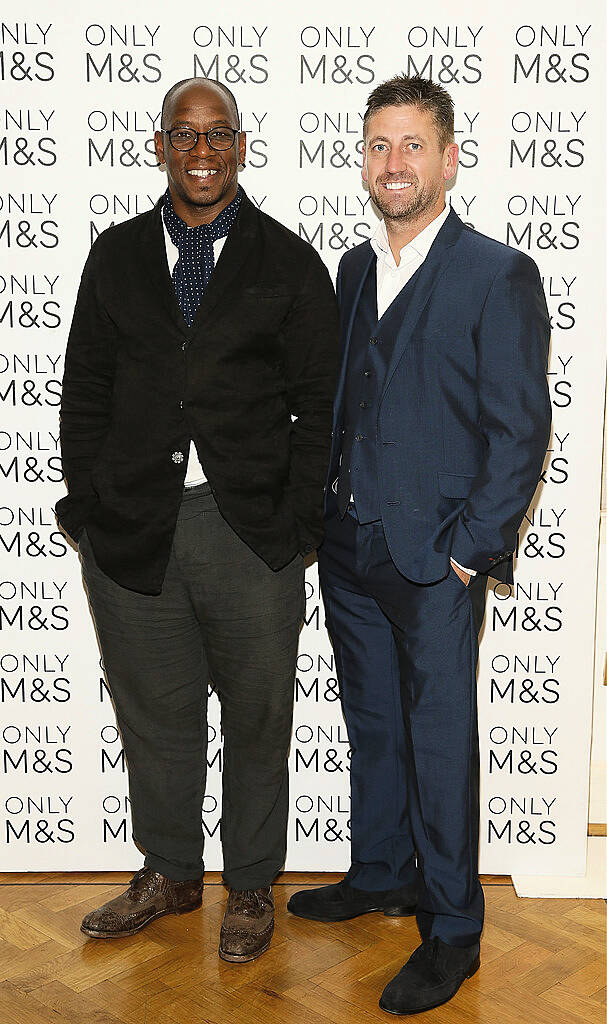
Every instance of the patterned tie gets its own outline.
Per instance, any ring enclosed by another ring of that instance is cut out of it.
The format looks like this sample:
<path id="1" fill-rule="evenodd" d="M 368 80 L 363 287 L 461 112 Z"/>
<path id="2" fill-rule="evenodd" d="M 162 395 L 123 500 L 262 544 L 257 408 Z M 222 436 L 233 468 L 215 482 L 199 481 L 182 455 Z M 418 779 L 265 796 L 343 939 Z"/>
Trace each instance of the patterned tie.
<path id="1" fill-rule="evenodd" d="M 213 242 L 226 236 L 235 220 L 239 209 L 243 193 L 239 185 L 236 197 L 211 223 L 189 228 L 175 212 L 168 188 L 165 194 L 162 209 L 164 223 L 173 244 L 178 248 L 179 257 L 173 271 L 172 277 L 178 302 L 188 326 L 192 325 L 201 302 L 203 294 L 214 268 Z"/>

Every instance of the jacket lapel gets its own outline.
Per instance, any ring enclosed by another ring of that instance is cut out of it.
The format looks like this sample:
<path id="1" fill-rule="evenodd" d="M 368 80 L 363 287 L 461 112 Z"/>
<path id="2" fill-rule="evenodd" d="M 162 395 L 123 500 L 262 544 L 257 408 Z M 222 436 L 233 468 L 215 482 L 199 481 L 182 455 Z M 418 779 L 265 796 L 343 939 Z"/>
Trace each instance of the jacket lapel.
<path id="1" fill-rule="evenodd" d="M 348 274 L 348 279 L 341 282 L 340 293 L 340 311 L 342 315 L 342 339 L 340 365 L 340 370 L 338 378 L 334 403 L 334 429 L 340 420 L 351 336 L 355 317 L 364 283 L 375 254 L 367 241 L 361 248 L 360 256 L 357 252 L 357 263 Z"/>
<path id="2" fill-rule="evenodd" d="M 204 293 L 192 327 L 194 329 L 207 318 L 220 300 L 232 303 L 234 294 L 233 285 L 241 270 L 248 260 L 257 234 L 257 212 L 253 203 L 243 194 L 237 217 L 227 237 L 219 258 L 212 273 Z"/>
<path id="3" fill-rule="evenodd" d="M 392 355 L 386 374 L 382 393 L 385 394 L 396 368 L 409 344 L 418 321 L 446 269 L 451 256 L 450 249 L 457 242 L 464 225 L 452 209 L 433 243 L 427 256 L 417 273 L 412 294 L 398 332 Z"/>
<path id="4" fill-rule="evenodd" d="M 247 196 L 243 195 L 238 215 L 227 237 L 222 251 L 203 295 L 202 300 L 191 328 L 187 324 L 180 309 L 168 265 L 164 232 L 162 221 L 162 197 L 150 213 L 141 249 L 151 296 L 155 296 L 171 319 L 180 326 L 183 331 L 194 330 L 210 313 L 220 300 L 225 297 L 230 301 L 230 287 L 249 256 L 256 234 L 256 209 Z"/>
<path id="5" fill-rule="evenodd" d="M 139 249 L 141 253 L 142 267 L 146 276 L 146 287 L 152 300 L 159 302 L 166 314 L 183 328 L 187 328 L 177 301 L 174 287 L 168 265 L 161 210 L 163 201 L 162 196 L 153 210 L 149 212 L 148 219 L 144 226 L 143 236 Z"/>

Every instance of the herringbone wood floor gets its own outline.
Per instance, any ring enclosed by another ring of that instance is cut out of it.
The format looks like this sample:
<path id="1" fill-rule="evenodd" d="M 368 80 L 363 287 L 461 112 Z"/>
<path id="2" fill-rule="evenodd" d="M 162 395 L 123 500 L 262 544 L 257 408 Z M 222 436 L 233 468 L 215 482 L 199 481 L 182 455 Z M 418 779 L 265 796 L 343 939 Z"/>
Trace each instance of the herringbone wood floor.
<path id="1" fill-rule="evenodd" d="M 303 884 L 326 884 L 337 876 L 283 875 L 276 886 L 277 927 L 270 951 L 248 965 L 227 965 L 217 958 L 217 941 L 226 895 L 217 875 L 207 876 L 202 910 L 181 917 L 163 917 L 137 936 L 113 941 L 87 940 L 78 930 L 83 914 L 119 891 L 128 875 L 9 875 L 0 875 L 0 1024 L 261 1024 L 370 1024 L 391 1019 L 377 1007 L 381 990 L 419 942 L 413 919 L 390 919 L 376 913 L 330 927 L 301 920 L 285 913 L 287 897 Z M 585 900 L 518 900 L 511 885 L 500 879 L 485 879 L 487 922 L 481 951 L 482 969 L 464 985 L 452 1003 L 427 1013 L 422 1020 L 435 1024 L 605 1024 L 605 902 Z"/>

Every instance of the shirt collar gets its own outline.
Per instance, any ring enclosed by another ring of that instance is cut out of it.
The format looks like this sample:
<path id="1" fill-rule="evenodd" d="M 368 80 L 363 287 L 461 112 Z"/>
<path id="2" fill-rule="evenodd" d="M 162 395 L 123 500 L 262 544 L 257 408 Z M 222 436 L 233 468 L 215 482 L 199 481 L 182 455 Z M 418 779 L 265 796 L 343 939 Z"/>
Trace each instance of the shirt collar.
<path id="1" fill-rule="evenodd" d="M 400 263 L 397 267 L 390 247 L 384 220 L 380 221 L 369 241 L 378 259 L 394 270 L 398 270 L 413 259 L 425 260 L 434 241 L 450 212 L 450 206 L 447 204 L 442 212 L 416 236 L 406 245 L 400 249 Z"/>

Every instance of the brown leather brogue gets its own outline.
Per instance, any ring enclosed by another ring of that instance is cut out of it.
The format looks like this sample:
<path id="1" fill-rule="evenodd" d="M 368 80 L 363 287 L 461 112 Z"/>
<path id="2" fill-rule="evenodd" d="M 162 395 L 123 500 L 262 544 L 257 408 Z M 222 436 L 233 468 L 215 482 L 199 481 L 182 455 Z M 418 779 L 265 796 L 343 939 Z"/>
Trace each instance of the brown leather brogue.
<path id="1" fill-rule="evenodd" d="M 160 916 L 168 914 L 182 914 L 196 909 L 202 905 L 203 878 L 183 881 L 173 881 L 145 866 L 135 874 L 125 892 L 85 916 L 81 925 L 81 932 L 95 938 L 114 938 L 132 935 Z"/>
<path id="2" fill-rule="evenodd" d="M 224 960 L 230 962 L 246 962 L 256 958 L 269 948 L 274 928 L 274 905 L 271 886 L 265 888 L 241 891 L 230 889 L 220 935 L 219 956 Z"/>

